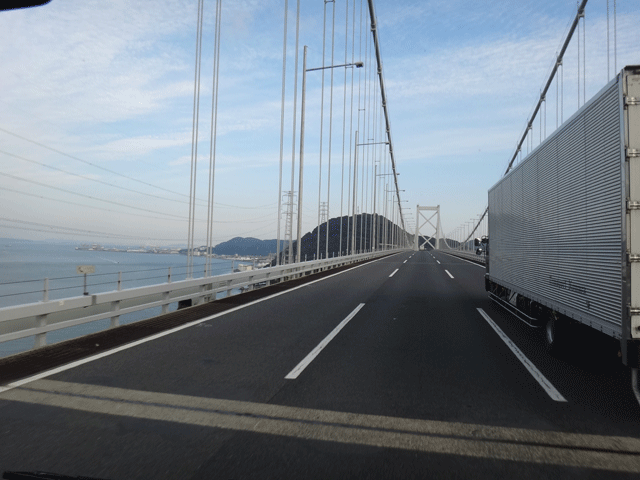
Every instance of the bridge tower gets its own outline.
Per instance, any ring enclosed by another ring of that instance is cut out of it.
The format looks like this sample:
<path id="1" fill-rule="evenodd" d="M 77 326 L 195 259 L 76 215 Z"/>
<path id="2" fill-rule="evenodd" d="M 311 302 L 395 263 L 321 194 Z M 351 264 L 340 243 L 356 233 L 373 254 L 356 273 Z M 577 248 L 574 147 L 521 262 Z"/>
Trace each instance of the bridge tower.
<path id="1" fill-rule="evenodd" d="M 436 240 L 435 249 L 439 249 L 442 229 L 440 219 L 440 206 L 423 206 L 417 205 L 416 216 L 416 230 L 415 235 L 414 250 L 417 251 L 426 243 L 435 237 Z M 421 235 L 420 230 L 428 223 L 435 231 L 435 235 L 428 236 L 426 240 L 422 242 L 420 240 Z M 434 212 L 428 218 L 422 211 Z M 435 226 L 432 220 L 436 217 Z M 423 218 L 425 222 L 422 222 Z"/>

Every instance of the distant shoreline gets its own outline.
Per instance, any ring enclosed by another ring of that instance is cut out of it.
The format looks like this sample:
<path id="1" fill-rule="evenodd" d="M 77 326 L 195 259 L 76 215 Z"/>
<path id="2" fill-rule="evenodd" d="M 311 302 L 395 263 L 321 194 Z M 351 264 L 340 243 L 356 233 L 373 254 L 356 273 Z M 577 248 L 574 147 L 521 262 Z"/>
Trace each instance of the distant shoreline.
<path id="1" fill-rule="evenodd" d="M 140 248 L 126 248 L 104 247 L 97 244 L 87 245 L 76 246 L 74 250 L 83 251 L 106 252 L 129 253 L 158 254 L 166 255 L 170 254 L 181 255 L 186 255 L 186 249 L 179 249 L 158 247 Z M 266 261 L 271 259 L 271 255 L 243 255 L 241 256 L 237 254 L 233 255 L 227 255 L 211 254 L 210 258 L 229 260 L 251 261 L 256 260 L 262 260 Z M 207 257 L 206 253 L 196 249 L 194 252 L 194 256 L 198 256 Z"/>

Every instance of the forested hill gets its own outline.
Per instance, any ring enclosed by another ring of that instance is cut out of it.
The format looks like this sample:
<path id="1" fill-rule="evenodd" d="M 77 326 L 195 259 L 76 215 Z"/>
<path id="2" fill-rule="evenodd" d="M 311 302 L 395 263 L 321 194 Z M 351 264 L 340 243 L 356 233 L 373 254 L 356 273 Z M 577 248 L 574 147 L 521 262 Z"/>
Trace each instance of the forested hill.
<path id="1" fill-rule="evenodd" d="M 267 240 L 262 240 L 250 237 L 245 238 L 241 237 L 235 237 L 230 240 L 220 243 L 213 248 L 212 253 L 219 255 L 252 255 L 265 256 L 269 254 L 275 254 L 277 249 L 277 239 Z M 283 245 L 284 241 L 281 241 L 281 245 Z"/>
<path id="2" fill-rule="evenodd" d="M 220 243 L 212 248 L 212 254 L 219 255 L 234 255 L 245 256 L 249 255 L 258 256 L 266 256 L 270 254 L 275 255 L 276 251 L 277 240 L 262 240 L 250 237 L 245 238 L 241 237 L 235 237 L 227 241 Z M 205 253 L 207 249 L 206 246 L 195 247 L 195 251 L 199 251 Z M 188 249 L 184 248 L 180 250 L 180 254 L 186 254 Z M 281 240 L 281 245 L 284 245 L 284 241 Z"/>

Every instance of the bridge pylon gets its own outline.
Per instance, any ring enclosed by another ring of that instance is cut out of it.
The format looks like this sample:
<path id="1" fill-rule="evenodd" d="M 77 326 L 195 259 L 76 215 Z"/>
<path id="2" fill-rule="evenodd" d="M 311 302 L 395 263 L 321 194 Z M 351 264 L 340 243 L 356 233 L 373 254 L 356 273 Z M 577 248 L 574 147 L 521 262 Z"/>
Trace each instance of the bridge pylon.
<path id="1" fill-rule="evenodd" d="M 440 249 L 440 241 L 442 234 L 442 229 L 440 219 L 440 205 L 434 206 L 423 206 L 417 205 L 416 212 L 416 228 L 414 246 L 414 251 L 419 251 L 421 247 L 433 238 L 436 238 L 435 249 Z M 421 243 L 421 229 L 428 224 L 435 230 L 435 235 L 431 235 Z M 429 217 L 423 213 L 424 211 L 433 212 Z M 435 226 L 432 220 L 436 217 Z"/>

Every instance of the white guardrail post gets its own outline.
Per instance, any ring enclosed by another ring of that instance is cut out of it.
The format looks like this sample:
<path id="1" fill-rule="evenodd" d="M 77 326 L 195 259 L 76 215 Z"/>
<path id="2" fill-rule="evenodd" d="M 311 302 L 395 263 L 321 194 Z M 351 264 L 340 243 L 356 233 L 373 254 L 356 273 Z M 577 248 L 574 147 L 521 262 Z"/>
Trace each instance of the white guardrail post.
<path id="1" fill-rule="evenodd" d="M 35 335 L 34 348 L 38 348 L 42 347 L 46 345 L 46 332 Z M 47 323 L 47 314 L 43 314 L 36 317 L 36 328 L 41 328 L 46 327 Z M 43 304 L 49 301 L 48 295 L 49 291 L 48 278 L 44 278 L 43 299 Z"/>
<path id="2" fill-rule="evenodd" d="M 119 326 L 119 315 L 114 315 L 116 316 L 111 317 L 110 328 L 115 328 Z M 111 310 L 114 312 L 118 312 L 120 309 L 120 301 L 115 301 L 110 305 L 112 306 Z M 122 274 L 120 271 L 118 274 L 117 291 L 121 291 L 122 281 Z"/>
<path id="3" fill-rule="evenodd" d="M 46 345 L 46 332 L 42 332 L 44 333 L 39 333 L 35 335 L 34 348 L 38 348 L 42 347 Z M 36 328 L 43 328 L 47 326 L 47 314 L 43 314 L 36 317 Z"/>

